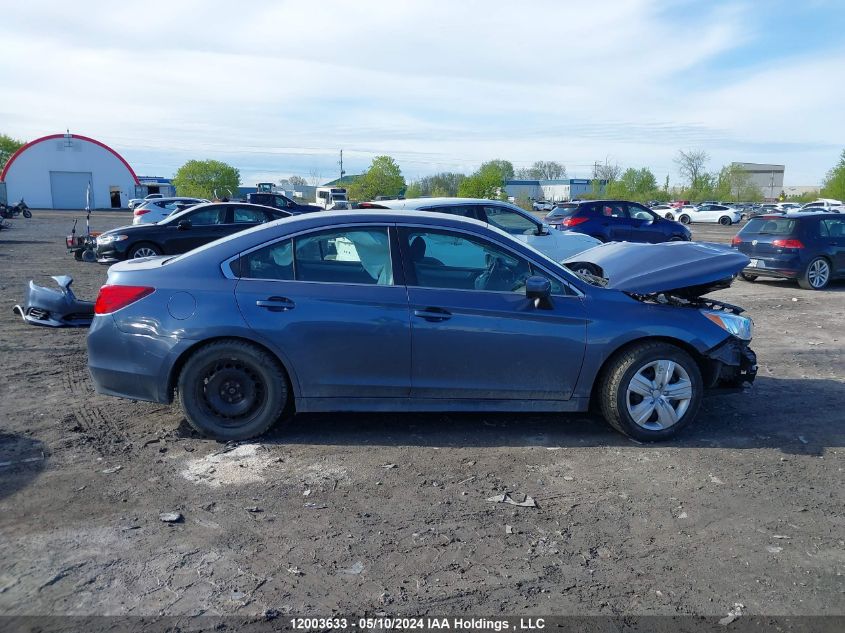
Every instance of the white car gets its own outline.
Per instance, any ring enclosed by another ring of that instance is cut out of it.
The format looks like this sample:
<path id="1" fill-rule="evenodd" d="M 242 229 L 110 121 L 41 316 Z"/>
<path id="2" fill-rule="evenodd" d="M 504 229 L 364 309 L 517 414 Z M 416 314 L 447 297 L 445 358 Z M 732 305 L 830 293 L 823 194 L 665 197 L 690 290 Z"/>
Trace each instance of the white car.
<path id="1" fill-rule="evenodd" d="M 845 212 L 845 204 L 841 201 L 833 199 L 827 199 L 822 198 L 804 205 L 797 211 L 804 212 L 808 212 L 825 211 L 838 213 Z"/>
<path id="2" fill-rule="evenodd" d="M 556 205 L 552 202 L 544 200 L 537 200 L 532 203 L 532 207 L 534 211 L 543 212 L 547 212 L 553 210 Z"/>
<path id="3" fill-rule="evenodd" d="M 659 204 L 650 207 L 652 211 L 664 218 L 670 220 L 675 220 L 675 217 L 678 211 L 678 209 L 669 204 Z"/>
<path id="4" fill-rule="evenodd" d="M 577 254 L 600 244 L 600 240 L 577 232 L 550 230 L 548 226 L 529 213 L 512 204 L 500 201 L 469 198 L 413 198 L 415 199 L 395 200 L 361 203 L 360 209 L 402 209 L 437 212 L 467 217 L 485 222 L 506 232 L 557 262 L 561 262 Z"/>
<path id="5" fill-rule="evenodd" d="M 146 196 L 144 198 L 130 199 L 128 203 L 128 209 L 132 210 L 137 207 L 149 200 L 161 198 L 164 196 L 159 193 L 154 193 Z"/>
<path id="6" fill-rule="evenodd" d="M 696 223 L 716 223 L 727 226 L 740 222 L 742 217 L 740 212 L 736 209 L 725 205 L 715 204 L 703 204 L 698 206 L 690 205 L 685 205 L 676 210 L 676 219 L 683 224 Z"/>
<path id="7" fill-rule="evenodd" d="M 171 197 L 169 198 L 160 198 L 148 200 L 133 210 L 133 225 L 152 223 L 158 222 L 169 216 L 172 212 L 186 208 L 197 204 L 210 202 L 208 200 L 195 198 L 179 197 Z"/>

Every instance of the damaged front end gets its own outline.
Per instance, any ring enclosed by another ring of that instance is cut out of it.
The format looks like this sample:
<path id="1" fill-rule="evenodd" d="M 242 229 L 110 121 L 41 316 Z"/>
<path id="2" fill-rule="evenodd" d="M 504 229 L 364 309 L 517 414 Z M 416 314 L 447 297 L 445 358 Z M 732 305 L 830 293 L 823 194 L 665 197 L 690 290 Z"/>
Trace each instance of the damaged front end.
<path id="1" fill-rule="evenodd" d="M 706 364 L 702 373 L 705 388 L 712 391 L 735 391 L 753 383 L 758 371 L 756 353 L 748 347 L 750 342 L 731 337 L 703 354 Z"/>
<path id="2" fill-rule="evenodd" d="M 70 287 L 73 281 L 71 276 L 52 276 L 59 287 L 58 290 L 37 285 L 32 279 L 28 285 L 26 297 L 23 306 L 15 304 L 13 311 L 21 316 L 25 322 L 34 325 L 53 327 L 89 327 L 94 317 L 94 303 L 77 299 Z"/>

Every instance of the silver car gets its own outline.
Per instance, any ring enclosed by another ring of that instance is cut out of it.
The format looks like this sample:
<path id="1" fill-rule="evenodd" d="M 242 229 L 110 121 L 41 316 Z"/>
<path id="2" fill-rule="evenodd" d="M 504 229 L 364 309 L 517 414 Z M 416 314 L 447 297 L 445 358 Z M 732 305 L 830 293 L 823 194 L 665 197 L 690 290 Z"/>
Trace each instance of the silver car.
<path id="1" fill-rule="evenodd" d="M 133 210 L 133 225 L 155 223 L 167 218 L 174 211 L 183 209 L 197 204 L 210 202 L 209 200 L 189 197 L 165 197 L 147 200 Z"/>

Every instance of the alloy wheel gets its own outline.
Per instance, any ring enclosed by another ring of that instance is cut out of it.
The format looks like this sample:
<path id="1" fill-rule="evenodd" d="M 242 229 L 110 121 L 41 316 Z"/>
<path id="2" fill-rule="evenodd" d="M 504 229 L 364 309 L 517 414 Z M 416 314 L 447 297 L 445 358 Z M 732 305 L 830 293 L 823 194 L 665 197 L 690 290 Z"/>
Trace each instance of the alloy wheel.
<path id="1" fill-rule="evenodd" d="M 826 260 L 819 258 L 810 263 L 807 274 L 810 285 L 816 288 L 822 288 L 828 283 L 830 275 L 830 268 Z"/>
<path id="2" fill-rule="evenodd" d="M 143 246 L 137 249 L 136 249 L 134 253 L 133 258 L 139 258 L 155 256 L 158 254 L 152 248 Z"/>
<path id="3" fill-rule="evenodd" d="M 628 412 L 635 424 L 647 430 L 658 431 L 671 427 L 680 421 L 688 410 L 693 397 L 693 385 L 689 375 L 683 365 L 671 360 L 661 359 L 649 362 L 638 369 L 632 377 L 628 385 L 625 398 Z"/>

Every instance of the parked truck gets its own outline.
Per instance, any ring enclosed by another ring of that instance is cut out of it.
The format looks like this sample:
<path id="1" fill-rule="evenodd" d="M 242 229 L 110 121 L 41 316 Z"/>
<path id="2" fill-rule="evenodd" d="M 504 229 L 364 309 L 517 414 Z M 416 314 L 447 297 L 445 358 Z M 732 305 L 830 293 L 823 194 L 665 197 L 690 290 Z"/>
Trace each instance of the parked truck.
<path id="1" fill-rule="evenodd" d="M 336 187 L 317 187 L 316 194 L 315 204 L 323 209 L 330 210 L 344 210 L 349 208 L 349 204 L 347 192 L 346 188 Z"/>

